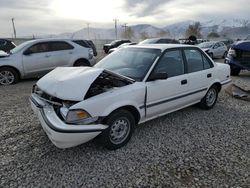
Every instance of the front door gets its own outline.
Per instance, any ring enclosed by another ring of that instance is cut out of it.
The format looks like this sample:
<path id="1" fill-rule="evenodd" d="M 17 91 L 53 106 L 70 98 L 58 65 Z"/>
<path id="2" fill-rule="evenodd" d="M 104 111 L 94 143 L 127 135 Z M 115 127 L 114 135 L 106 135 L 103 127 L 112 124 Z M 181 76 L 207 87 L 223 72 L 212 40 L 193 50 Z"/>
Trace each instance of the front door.
<path id="1" fill-rule="evenodd" d="M 151 81 L 146 82 L 147 90 L 146 114 L 147 118 L 150 118 L 159 115 L 164 114 L 173 110 L 181 107 L 187 103 L 184 96 L 188 91 L 188 84 L 187 77 L 184 73 L 184 63 L 181 50 L 172 50 L 168 51 L 161 57 L 156 66 L 153 70 L 151 74 L 154 72 L 165 72 L 169 75 L 167 79 Z"/>

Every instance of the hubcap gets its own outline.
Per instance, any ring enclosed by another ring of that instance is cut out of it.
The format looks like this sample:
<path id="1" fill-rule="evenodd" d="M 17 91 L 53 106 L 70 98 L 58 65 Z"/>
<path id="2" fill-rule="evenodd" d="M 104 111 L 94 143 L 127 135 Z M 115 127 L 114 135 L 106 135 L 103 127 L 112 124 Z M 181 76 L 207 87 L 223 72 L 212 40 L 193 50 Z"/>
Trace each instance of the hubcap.
<path id="1" fill-rule="evenodd" d="M 217 94 L 216 90 L 213 88 L 211 88 L 208 92 L 206 96 L 206 102 L 208 106 L 212 106 L 216 100 Z"/>
<path id="2" fill-rule="evenodd" d="M 13 83 L 15 78 L 14 77 L 13 73 L 9 71 L 1 71 L 0 74 L 0 83 L 3 85 L 9 85 Z"/>
<path id="3" fill-rule="evenodd" d="M 114 121 L 115 122 L 111 125 L 110 134 L 110 139 L 112 143 L 116 144 L 120 144 L 125 141 L 129 134 L 130 130 L 130 124 L 129 120 L 125 117 L 122 117 L 118 119 Z"/>

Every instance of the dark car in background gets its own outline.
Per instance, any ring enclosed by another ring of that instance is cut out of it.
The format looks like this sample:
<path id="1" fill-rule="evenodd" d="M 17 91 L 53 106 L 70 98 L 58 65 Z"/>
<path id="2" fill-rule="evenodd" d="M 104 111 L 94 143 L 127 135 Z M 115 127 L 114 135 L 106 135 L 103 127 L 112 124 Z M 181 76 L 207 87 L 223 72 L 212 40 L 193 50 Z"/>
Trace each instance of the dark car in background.
<path id="1" fill-rule="evenodd" d="M 169 38 L 149 38 L 151 39 L 147 39 L 140 42 L 139 44 L 180 44 L 180 42 L 178 40 Z"/>
<path id="2" fill-rule="evenodd" d="M 225 63 L 230 65 L 231 71 L 231 75 L 237 76 L 238 74 L 239 76 L 240 71 L 245 69 L 246 70 L 250 71 L 250 40 L 246 40 L 248 41 L 240 41 L 232 45 L 232 46 L 229 50 L 226 58 L 225 59 Z"/>
<path id="3" fill-rule="evenodd" d="M 230 49 L 234 42 L 232 39 L 223 39 L 225 40 L 220 40 L 220 42 L 222 42 L 227 46 L 228 50 Z"/>
<path id="4" fill-rule="evenodd" d="M 117 40 L 113 41 L 109 44 L 104 44 L 103 49 L 106 54 L 108 53 L 110 49 L 115 48 L 116 48 L 122 44 L 127 43 L 131 43 L 131 41 L 126 39 L 122 40 Z"/>
<path id="5" fill-rule="evenodd" d="M 0 50 L 6 52 L 11 52 L 9 51 L 16 47 L 16 46 L 12 41 L 5 39 L 0 39 Z"/>
<path id="6" fill-rule="evenodd" d="M 92 40 L 82 40 L 78 39 L 80 40 L 73 40 L 73 42 L 74 42 L 81 46 L 89 48 L 92 48 L 94 56 L 97 56 L 97 52 L 96 47 Z"/>

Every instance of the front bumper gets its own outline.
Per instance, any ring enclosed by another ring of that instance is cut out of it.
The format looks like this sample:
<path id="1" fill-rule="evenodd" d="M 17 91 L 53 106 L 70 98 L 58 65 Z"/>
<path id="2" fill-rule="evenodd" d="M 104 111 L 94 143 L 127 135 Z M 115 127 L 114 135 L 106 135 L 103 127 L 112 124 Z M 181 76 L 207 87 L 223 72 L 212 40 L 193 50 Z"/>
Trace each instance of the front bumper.
<path id="1" fill-rule="evenodd" d="M 101 124 L 79 125 L 71 125 L 67 124 L 60 119 L 55 112 L 53 106 L 40 99 L 37 95 L 33 93 L 30 98 L 31 106 L 33 110 L 37 115 L 42 126 L 42 127 L 53 144 L 59 148 L 67 148 L 79 145 L 80 144 L 85 143 L 94 138 L 98 135 L 108 127 L 109 126 Z"/>

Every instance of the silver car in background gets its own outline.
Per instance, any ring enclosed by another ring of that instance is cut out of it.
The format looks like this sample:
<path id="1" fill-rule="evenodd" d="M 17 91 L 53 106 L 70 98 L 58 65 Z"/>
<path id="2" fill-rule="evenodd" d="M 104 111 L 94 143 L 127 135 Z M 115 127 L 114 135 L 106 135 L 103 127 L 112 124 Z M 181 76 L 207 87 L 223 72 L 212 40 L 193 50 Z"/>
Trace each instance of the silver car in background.
<path id="1" fill-rule="evenodd" d="M 0 58 L 0 85 L 8 85 L 17 83 L 21 79 L 36 77 L 40 77 L 57 67 L 85 66 L 91 66 L 95 64 L 95 60 L 92 49 L 84 47 L 68 39 L 39 39 L 25 42 L 21 44 L 12 50 L 7 54 L 3 54 Z"/>
<path id="2" fill-rule="evenodd" d="M 226 45 L 222 42 L 215 41 L 211 41 L 209 42 L 204 42 L 197 45 L 200 48 L 204 51 L 212 58 L 225 58 L 227 54 L 227 50 L 228 50 Z"/>

